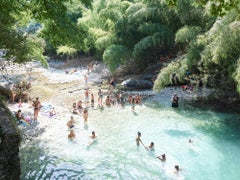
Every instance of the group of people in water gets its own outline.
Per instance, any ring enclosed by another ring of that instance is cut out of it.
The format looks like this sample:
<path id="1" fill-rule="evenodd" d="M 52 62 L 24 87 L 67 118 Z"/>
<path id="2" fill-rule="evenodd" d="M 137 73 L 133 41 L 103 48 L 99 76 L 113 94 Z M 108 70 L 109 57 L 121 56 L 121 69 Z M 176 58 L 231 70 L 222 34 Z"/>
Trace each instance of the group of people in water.
<path id="1" fill-rule="evenodd" d="M 136 104 L 141 105 L 142 101 L 142 97 L 138 94 L 125 94 L 122 92 L 114 93 L 112 90 L 110 94 L 103 93 L 103 89 L 99 88 L 97 94 L 97 107 L 101 108 L 105 105 L 107 107 L 112 107 L 116 105 L 121 105 L 119 106 L 124 107 L 127 102 L 131 105 L 131 111 L 135 111 Z M 90 91 L 90 90 L 87 86 L 84 91 L 84 102 L 80 100 L 72 104 L 71 112 L 76 115 L 82 115 L 85 125 L 88 120 L 88 110 L 90 107 L 93 108 L 95 107 L 94 93 Z M 69 132 L 67 136 L 69 140 L 73 140 L 76 136 L 74 129 L 76 122 L 73 115 L 71 116 L 66 125 L 67 125 Z M 141 139 L 141 132 L 137 132 L 136 143 L 138 147 L 141 143 L 145 149 L 149 151 L 153 151 L 155 147 L 154 142 L 150 142 L 149 146 L 144 145 Z M 37 120 L 40 109 L 42 105 L 38 97 L 32 102 L 32 106 L 34 110 L 34 120 Z M 94 130 L 89 137 L 89 145 L 96 141 L 97 137 Z M 172 107 L 178 107 L 178 102 L 179 98 L 176 93 L 172 99 Z M 24 119 L 27 123 L 28 121 L 22 114 L 20 108 L 16 114 L 17 120 Z M 113 78 L 109 82 L 109 87 L 111 90 L 115 88 L 116 84 Z M 166 153 L 156 157 L 158 159 L 165 163 L 166 159 Z M 54 107 L 50 110 L 49 115 L 50 117 L 56 114 L 55 108 Z M 182 170 L 178 165 L 174 165 L 175 173 L 177 173 Z M 88 67 L 88 74 L 92 71 L 93 66 L 91 63 Z M 88 84 L 88 76 L 84 74 L 84 80 L 85 84 Z M 104 95 L 106 96 L 105 101 L 103 99 Z M 189 143 L 192 143 L 192 140 L 190 138 Z M 19 108 L 23 106 L 19 103 Z"/>
<path id="2" fill-rule="evenodd" d="M 137 133 L 136 142 L 137 146 L 140 146 L 141 143 L 145 149 L 150 151 L 154 151 L 154 142 L 151 142 L 148 146 L 144 145 L 144 144 L 141 139 L 141 132 L 138 131 Z M 155 157 L 158 159 L 162 161 L 163 162 L 167 161 L 166 160 L 166 154 L 162 154 L 162 155 Z M 174 165 L 174 173 L 177 173 L 182 170 L 179 166 L 180 165 Z M 193 143 L 193 141 L 194 140 L 190 139 L 189 138 L 188 143 Z"/>
<path id="3" fill-rule="evenodd" d="M 76 122 L 73 116 L 71 116 L 69 121 L 66 123 L 68 124 L 66 124 L 69 130 L 68 138 L 69 140 L 73 140 L 75 137 L 76 136 L 74 130 L 75 124 Z M 89 145 L 93 143 L 97 138 L 96 133 L 95 135 L 95 131 L 92 131 L 92 133 L 90 137 Z M 84 118 L 84 123 L 87 123 L 85 120 Z"/>
<path id="4" fill-rule="evenodd" d="M 97 107 L 101 109 L 105 106 L 108 107 L 112 107 L 116 105 L 121 105 L 119 106 L 124 107 L 125 103 L 127 103 L 131 104 L 132 108 L 131 108 L 134 112 L 135 108 L 136 103 L 137 104 L 141 104 L 141 100 L 142 100 L 141 96 L 138 94 L 133 95 L 133 94 L 126 95 L 121 92 L 117 93 L 105 94 L 108 92 L 103 93 L 103 91 L 100 87 L 97 92 L 98 99 L 97 100 Z M 87 87 L 84 91 L 84 101 L 80 100 L 79 101 L 72 104 L 71 111 L 73 114 L 82 116 L 85 124 L 88 122 L 88 114 L 89 108 L 94 108 L 95 106 L 95 101 L 93 92 L 88 88 Z M 75 133 L 73 129 L 75 122 L 74 118 L 72 115 L 70 119 L 67 123 L 67 125 L 70 131 L 68 138 L 72 140 L 75 136 Z M 104 96 L 106 96 L 105 101 L 103 99 Z M 90 93 L 90 98 L 89 96 Z"/>

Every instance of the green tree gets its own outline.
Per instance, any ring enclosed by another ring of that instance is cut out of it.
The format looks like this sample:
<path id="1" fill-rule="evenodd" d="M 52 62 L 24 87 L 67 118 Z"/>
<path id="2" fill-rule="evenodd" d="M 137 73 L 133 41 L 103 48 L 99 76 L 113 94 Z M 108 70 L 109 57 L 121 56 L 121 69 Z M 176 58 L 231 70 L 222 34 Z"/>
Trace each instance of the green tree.
<path id="1" fill-rule="evenodd" d="M 139 64 L 143 69 L 148 64 L 158 58 L 151 58 L 159 55 L 159 52 L 165 52 L 172 48 L 174 44 L 174 34 L 180 25 L 179 20 L 174 9 L 169 9 L 166 4 L 161 1 L 142 1 L 140 0 L 131 2 L 118 0 L 110 1 L 98 0 L 93 3 L 92 9 L 88 9 L 83 13 L 83 17 L 79 19 L 79 26 L 84 27 L 85 31 L 88 35 L 85 39 L 85 49 L 89 50 L 94 49 L 99 55 L 100 59 L 110 45 L 121 45 L 127 48 L 131 55 L 128 59 L 134 60 L 134 63 Z M 115 61 L 116 67 L 120 64 Z M 121 63 L 125 63 L 127 61 L 121 61 Z M 115 58 L 118 59 L 117 55 Z"/>
<path id="2" fill-rule="evenodd" d="M 219 16 L 223 16 L 227 14 L 227 13 L 233 9 L 237 10 L 239 13 L 240 9 L 240 2 L 237 0 L 197 0 L 192 4 L 196 6 L 201 6 L 206 8 L 206 10 L 210 12 L 213 15 Z M 178 4 L 179 0 L 166 0 L 167 4 L 171 6 L 176 6 Z"/>
<path id="3" fill-rule="evenodd" d="M 80 29 L 67 17 L 67 9 L 65 5 L 66 2 L 70 2 L 70 0 L 58 0 L 54 1 L 48 0 L 33 0 L 29 1 L 25 0 L 14 1 L 6 0 L 2 0 L 0 3 L 1 8 L 0 15 L 0 36 L 1 40 L 0 44 L 0 48 L 7 50 L 7 54 L 4 58 L 13 60 L 17 62 L 22 62 L 34 59 L 42 61 L 46 64 L 46 58 L 42 54 L 44 51 L 45 43 L 42 43 L 42 38 L 38 39 L 36 34 L 34 39 L 32 33 L 30 33 L 29 29 L 23 26 L 35 21 L 36 22 L 42 22 L 44 29 L 42 32 L 43 38 L 48 38 L 48 41 L 55 45 L 59 45 L 66 42 L 68 44 L 70 44 L 70 38 L 71 40 L 71 45 L 74 38 L 75 43 L 80 42 L 81 38 L 80 39 L 78 35 L 76 39 L 72 35 Z M 86 0 L 81 1 L 86 5 L 90 5 L 90 1 Z"/>
<path id="4" fill-rule="evenodd" d="M 110 71 L 114 72 L 119 66 L 128 60 L 131 56 L 130 51 L 125 47 L 121 45 L 110 45 L 104 52 L 103 57 L 103 61 L 107 64 L 110 69 Z"/>

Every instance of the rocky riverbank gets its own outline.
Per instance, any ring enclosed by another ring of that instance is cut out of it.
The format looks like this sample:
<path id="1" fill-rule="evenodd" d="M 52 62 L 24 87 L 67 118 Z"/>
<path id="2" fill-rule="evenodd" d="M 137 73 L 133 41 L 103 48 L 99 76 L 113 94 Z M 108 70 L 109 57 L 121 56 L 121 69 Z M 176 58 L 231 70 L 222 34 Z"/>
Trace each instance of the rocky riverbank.
<path id="1" fill-rule="evenodd" d="M 69 114 L 72 104 L 72 103 L 84 98 L 84 92 L 87 86 L 93 94 L 97 97 L 97 92 L 99 87 L 101 87 L 106 95 L 108 91 L 108 81 L 111 77 L 110 73 L 104 64 L 100 62 L 94 61 L 91 59 L 82 59 L 78 60 L 65 62 L 57 61 L 50 61 L 48 70 L 35 61 L 24 65 L 12 65 L 8 70 L 9 74 L 8 78 L 13 84 L 21 80 L 31 83 L 31 89 L 29 92 L 31 99 L 39 97 L 43 105 L 55 107 L 58 112 Z M 217 103 L 220 102 L 212 98 L 215 90 L 207 88 L 200 88 L 191 90 L 184 90 L 179 86 L 174 87 L 169 87 L 165 88 L 160 92 L 155 92 L 150 89 L 145 90 L 139 89 L 138 90 L 130 89 L 132 91 L 127 91 L 126 94 L 140 94 L 145 99 L 151 99 L 151 101 L 160 101 L 165 103 L 170 106 L 172 97 L 175 93 L 178 95 L 180 104 L 187 104 L 203 108 L 224 111 L 228 110 L 230 111 L 239 111 L 239 104 L 232 105 L 230 102 L 226 107 L 226 102 Z M 25 127 L 20 126 L 24 135 L 24 140 L 29 140 L 33 137 L 37 136 L 44 131 L 44 126 L 48 126 L 46 122 L 39 127 L 38 122 Z M 22 109 L 30 118 L 34 112 L 26 101 Z M 121 82 L 132 77 L 129 75 L 126 79 L 122 78 L 116 79 L 117 87 L 122 91 L 125 85 Z M 12 112 L 16 112 L 18 109 L 18 104 L 9 104 L 9 107 Z M 87 66 L 91 61 L 94 65 L 92 72 L 88 72 Z M 88 85 L 85 84 L 84 75 L 88 75 Z M 5 80 L 0 83 L 2 84 L 7 87 Z M 46 119 L 46 115 L 40 118 Z M 61 118 L 66 120 L 66 116 Z M 18 69 L 18 71 L 14 71 L 14 69 Z"/>

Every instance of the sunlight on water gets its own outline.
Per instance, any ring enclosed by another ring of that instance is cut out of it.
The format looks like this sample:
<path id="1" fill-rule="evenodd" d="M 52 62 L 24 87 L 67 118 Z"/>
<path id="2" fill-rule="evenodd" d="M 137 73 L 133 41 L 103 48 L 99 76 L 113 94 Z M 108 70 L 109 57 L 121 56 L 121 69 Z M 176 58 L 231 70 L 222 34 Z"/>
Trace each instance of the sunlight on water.
<path id="1" fill-rule="evenodd" d="M 67 138 L 68 130 L 65 124 L 70 116 L 66 116 L 66 121 L 60 120 L 58 118 L 50 119 L 46 122 L 47 126 L 45 132 L 37 138 L 22 145 L 20 154 L 22 166 L 22 174 L 21 179 L 204 179 L 240 179 L 239 165 L 240 159 L 240 120 L 239 115 L 219 113 L 215 113 L 210 111 L 204 111 L 187 107 L 176 109 L 169 108 L 161 104 L 156 104 L 150 100 L 141 106 L 137 106 L 134 114 L 129 107 L 122 108 L 118 107 L 106 108 L 102 111 L 95 109 L 90 109 L 88 125 L 84 125 L 82 117 L 75 115 L 77 122 L 76 129 L 76 137 L 74 141 L 69 141 Z M 153 141 L 155 144 L 155 152 L 149 152 L 142 146 L 137 147 L 135 140 L 137 131 L 141 131 L 143 143 L 147 146 Z M 90 146 L 88 144 L 90 134 L 94 130 L 99 140 Z M 182 170 L 178 175 L 173 173 L 175 164 L 179 164 Z M 166 162 L 162 162 L 155 157 L 165 153 L 167 158 Z M 194 141 L 191 145 L 187 142 L 190 137 Z"/>

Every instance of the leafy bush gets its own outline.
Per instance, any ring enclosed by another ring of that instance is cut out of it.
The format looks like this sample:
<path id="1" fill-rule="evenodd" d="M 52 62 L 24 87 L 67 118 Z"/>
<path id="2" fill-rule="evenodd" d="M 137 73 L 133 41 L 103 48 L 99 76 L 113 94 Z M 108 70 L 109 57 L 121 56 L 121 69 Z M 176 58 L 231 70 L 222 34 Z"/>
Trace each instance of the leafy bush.
<path id="1" fill-rule="evenodd" d="M 104 63 L 106 63 L 110 69 L 110 71 L 114 72 L 119 65 L 123 63 L 128 59 L 130 58 L 130 54 L 129 50 L 125 47 L 121 45 L 115 45 L 115 44 L 110 46 L 104 51 L 103 58 Z"/>
<path id="2" fill-rule="evenodd" d="M 185 26 L 183 27 L 177 31 L 176 35 L 175 36 L 175 42 L 178 43 L 188 43 L 193 40 L 194 40 L 201 30 L 201 28 L 197 26 L 193 26 L 189 27 L 190 26 Z"/>
<path id="3" fill-rule="evenodd" d="M 182 58 L 175 60 L 168 64 L 165 68 L 161 69 L 160 73 L 158 75 L 156 80 L 155 80 L 153 89 L 157 91 L 159 91 L 165 87 L 171 85 L 172 83 L 172 79 L 171 79 L 173 74 L 176 74 L 177 77 L 180 82 L 184 81 L 184 77 L 186 76 L 187 67 L 186 64 L 186 60 L 183 56 Z"/>

